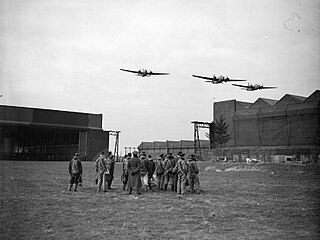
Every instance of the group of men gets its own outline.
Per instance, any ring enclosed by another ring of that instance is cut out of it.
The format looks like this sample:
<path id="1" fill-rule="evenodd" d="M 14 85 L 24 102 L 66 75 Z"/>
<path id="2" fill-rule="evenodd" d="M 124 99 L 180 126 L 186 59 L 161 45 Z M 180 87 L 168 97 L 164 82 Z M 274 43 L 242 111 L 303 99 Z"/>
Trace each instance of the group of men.
<path id="1" fill-rule="evenodd" d="M 171 191 L 184 195 L 186 192 L 186 187 L 189 186 L 191 193 L 200 193 L 199 170 L 196 159 L 194 154 L 189 155 L 187 159 L 184 154 L 180 151 L 177 156 L 173 156 L 173 154 L 169 153 L 165 155 L 161 154 L 156 158 L 151 157 L 149 154 L 148 158 L 144 152 L 139 155 L 137 151 L 135 151 L 125 156 L 123 163 L 123 172 L 121 178 L 123 185 L 123 191 L 129 190 L 127 194 L 131 194 L 134 187 L 139 195 L 141 194 L 141 189 L 144 185 L 147 192 L 149 190 L 153 191 L 154 185 L 159 190 L 167 191 L 170 184 Z M 110 189 L 114 176 L 115 158 L 110 151 L 107 155 L 102 151 L 95 162 L 96 179 L 95 179 L 98 193 L 102 190 L 105 192 Z M 77 191 L 77 187 L 82 183 L 82 167 L 78 152 L 73 157 L 69 164 L 69 172 L 71 177 L 70 182 L 69 191 L 71 191 L 74 183 L 75 187 L 73 191 Z"/>
<path id="2" fill-rule="evenodd" d="M 175 158 L 171 153 L 164 155 L 162 154 L 154 160 L 149 154 L 148 158 L 144 152 L 138 156 L 138 152 L 134 151 L 131 156 L 130 152 L 125 158 L 123 165 L 123 175 L 122 173 L 123 190 L 129 189 L 129 194 L 132 194 L 133 187 L 137 189 L 137 195 L 141 194 L 140 190 L 144 183 L 146 190 L 152 190 L 155 178 L 156 180 L 156 185 L 157 189 L 167 191 L 170 184 L 171 191 L 184 195 L 185 194 L 187 185 L 190 185 L 190 193 L 200 193 L 200 184 L 198 174 L 199 174 L 199 170 L 196 159 L 194 154 L 191 154 L 187 160 L 181 151 Z"/>
<path id="3" fill-rule="evenodd" d="M 95 162 L 95 167 L 96 175 L 95 182 L 100 193 L 101 189 L 105 192 L 109 189 L 111 189 L 111 185 L 114 177 L 114 172 L 115 160 L 113 155 L 109 151 L 108 156 L 103 152 L 101 152 Z M 73 184 L 75 186 L 73 191 L 77 191 L 78 186 L 82 187 L 82 165 L 78 153 L 75 153 L 69 163 L 69 168 L 70 180 L 69 191 L 72 191 Z"/>
<path id="4" fill-rule="evenodd" d="M 99 157 L 98 158 L 95 163 L 96 177 L 95 181 L 97 185 L 97 189 L 99 193 L 100 192 L 102 186 L 102 190 L 106 193 L 107 189 L 111 189 L 111 185 L 114 177 L 114 171 L 115 161 L 114 157 L 111 152 L 108 153 L 108 157 L 104 152 L 101 152 Z"/>

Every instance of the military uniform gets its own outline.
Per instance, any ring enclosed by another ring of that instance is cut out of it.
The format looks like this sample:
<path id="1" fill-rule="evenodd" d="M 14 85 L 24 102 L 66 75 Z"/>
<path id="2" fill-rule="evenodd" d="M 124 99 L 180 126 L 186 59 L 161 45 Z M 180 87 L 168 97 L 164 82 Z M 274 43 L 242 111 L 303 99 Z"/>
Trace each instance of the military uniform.
<path id="1" fill-rule="evenodd" d="M 195 192 L 200 193 L 200 184 L 198 174 L 199 173 L 199 169 L 194 155 L 193 154 L 190 156 L 189 163 L 189 178 L 190 190 L 193 194 Z"/>
<path id="2" fill-rule="evenodd" d="M 156 167 L 155 163 L 151 157 L 150 155 L 150 159 L 149 157 L 146 162 L 146 166 L 148 177 L 148 188 L 151 189 L 152 189 L 151 183 L 152 183 L 153 174 L 154 174 Z"/>
<path id="3" fill-rule="evenodd" d="M 178 160 L 178 157 L 175 157 L 171 159 L 171 165 L 172 169 L 171 176 L 171 183 L 170 181 L 172 191 L 177 192 L 177 183 L 178 177 L 176 164 Z"/>
<path id="4" fill-rule="evenodd" d="M 131 154 L 130 152 L 124 160 L 123 165 L 122 184 L 123 182 L 123 191 L 125 191 L 128 180 L 129 175 L 128 171 L 127 167 L 128 169 L 128 162 L 131 158 Z"/>
<path id="5" fill-rule="evenodd" d="M 167 190 L 167 187 L 172 177 L 172 170 L 171 161 L 172 155 L 171 157 L 170 155 L 166 157 L 163 163 L 164 173 L 164 190 Z"/>
<path id="6" fill-rule="evenodd" d="M 96 161 L 95 165 L 97 176 L 98 181 L 97 182 L 97 189 L 100 193 L 101 189 L 101 185 L 102 187 L 104 192 L 106 192 L 106 188 L 107 174 L 109 173 L 109 169 L 107 167 L 107 161 L 104 154 L 100 154 L 99 158 Z"/>
<path id="7" fill-rule="evenodd" d="M 142 184 L 145 186 L 147 186 L 147 182 L 144 181 L 145 176 L 147 179 L 147 168 L 146 164 L 147 166 L 147 161 L 148 161 L 145 155 L 141 155 L 140 158 L 140 166 L 141 164 L 140 172 Z"/>
<path id="8" fill-rule="evenodd" d="M 75 184 L 74 192 L 75 191 L 77 191 L 77 187 L 78 187 L 79 180 L 82 174 L 82 165 L 80 160 L 77 154 L 75 154 L 69 164 L 69 173 L 71 178 L 70 181 L 69 191 L 73 190 L 72 189 L 73 184 Z"/>
<path id="9" fill-rule="evenodd" d="M 141 166 L 140 171 L 141 177 L 144 177 L 147 173 L 147 165 L 146 167 L 147 163 L 147 158 L 145 156 L 141 156 L 140 158 Z"/>
<path id="10" fill-rule="evenodd" d="M 156 165 L 156 169 L 155 172 L 156 170 L 157 182 L 157 186 L 158 190 L 163 190 L 164 176 L 163 159 L 160 157 L 159 156 L 155 164 Z"/>
<path id="11" fill-rule="evenodd" d="M 141 194 L 140 189 L 142 185 L 140 173 L 140 169 L 141 165 L 140 164 L 140 160 L 137 156 L 138 153 L 135 150 L 133 153 L 133 158 L 131 158 L 128 162 L 127 170 L 128 170 L 129 175 L 128 180 L 129 194 L 133 193 L 132 192 L 132 188 L 135 187 L 137 190 L 137 194 L 139 195 Z"/>
<path id="12" fill-rule="evenodd" d="M 185 194 L 186 186 L 188 171 L 188 165 L 186 162 L 184 158 L 184 154 L 180 154 L 177 163 L 177 172 L 178 176 L 177 187 L 177 193 L 180 194 Z"/>
<path id="13" fill-rule="evenodd" d="M 107 163 L 106 165 L 109 170 L 109 174 L 107 174 L 107 188 L 110 189 L 111 189 L 111 185 L 114 178 L 114 171 L 115 163 L 115 159 L 113 155 L 110 155 L 107 159 L 106 163 Z"/>

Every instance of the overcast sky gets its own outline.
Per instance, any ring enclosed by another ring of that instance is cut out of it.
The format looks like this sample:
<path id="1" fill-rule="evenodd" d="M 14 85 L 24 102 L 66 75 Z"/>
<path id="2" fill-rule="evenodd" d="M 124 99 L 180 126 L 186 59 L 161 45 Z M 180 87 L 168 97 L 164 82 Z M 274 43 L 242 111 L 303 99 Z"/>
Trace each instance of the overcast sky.
<path id="1" fill-rule="evenodd" d="M 193 139 L 193 126 L 190 121 L 212 121 L 212 102 L 235 99 L 241 101 L 255 102 L 259 97 L 279 99 L 286 94 L 308 96 L 320 87 L 319 79 L 320 69 L 320 47 L 319 40 L 320 0 L 302 0 L 216 0 L 188 1 L 162 0 L 157 1 L 145 0 L 101 1 L 62 0 L 0 0 L 0 96 L 0 104 L 103 114 L 103 130 L 120 130 L 120 149 L 122 153 L 125 146 L 137 146 L 143 141 Z M 192 74 L 208 76 L 217 75 L 227 75 L 231 78 L 244 78 L 249 82 L 279 87 L 274 90 L 264 90 L 253 92 L 244 91 L 228 83 L 220 85 L 213 85 L 191 76 Z M 135 70 L 146 68 L 156 72 L 170 72 L 169 76 L 138 77 L 133 74 L 120 71 L 120 67 Z"/>

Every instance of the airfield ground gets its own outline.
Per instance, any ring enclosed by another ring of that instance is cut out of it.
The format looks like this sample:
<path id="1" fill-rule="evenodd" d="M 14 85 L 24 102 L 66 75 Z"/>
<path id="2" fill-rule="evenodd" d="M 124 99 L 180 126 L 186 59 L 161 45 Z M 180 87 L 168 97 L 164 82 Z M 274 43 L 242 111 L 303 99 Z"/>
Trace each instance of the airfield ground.
<path id="1" fill-rule="evenodd" d="M 320 239 L 320 175 L 318 170 L 312 167 L 280 164 L 267 164 L 223 163 L 199 162 L 202 194 L 191 194 L 181 197 L 169 191 L 165 192 L 143 192 L 142 196 L 132 195 L 126 195 L 121 189 L 120 175 L 122 166 L 117 162 L 113 189 L 106 193 L 97 193 L 94 182 L 94 162 L 83 162 L 84 172 L 83 176 L 84 186 L 81 192 L 69 192 L 67 188 L 69 179 L 67 162 L 20 162 L 0 161 L 0 198 L 1 204 L 0 217 L 0 239 L 163 239 Z"/>

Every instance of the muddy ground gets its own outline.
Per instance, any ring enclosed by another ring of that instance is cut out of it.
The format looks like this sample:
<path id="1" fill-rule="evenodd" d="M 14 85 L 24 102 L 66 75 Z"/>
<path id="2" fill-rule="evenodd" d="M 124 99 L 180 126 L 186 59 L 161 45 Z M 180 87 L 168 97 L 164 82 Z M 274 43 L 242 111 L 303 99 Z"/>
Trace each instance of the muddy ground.
<path id="1" fill-rule="evenodd" d="M 117 162 L 114 183 L 111 190 L 106 193 L 97 193 L 94 181 L 94 162 L 83 162 L 83 189 L 78 192 L 68 192 L 68 185 L 69 179 L 67 162 L 20 162 L 0 161 L 0 227 L 0 239 L 189 239 L 320 239 L 320 177 L 319 170 L 309 166 L 304 166 L 276 164 L 214 163 L 209 162 L 199 163 L 202 194 L 188 194 L 182 197 L 170 191 L 164 192 L 143 192 L 142 196 L 128 195 L 122 191 L 120 179 L 122 164 Z"/>

